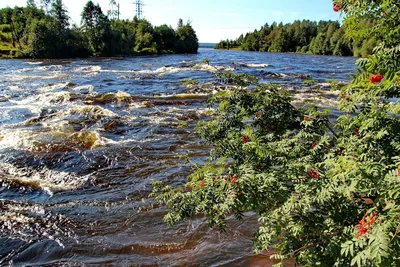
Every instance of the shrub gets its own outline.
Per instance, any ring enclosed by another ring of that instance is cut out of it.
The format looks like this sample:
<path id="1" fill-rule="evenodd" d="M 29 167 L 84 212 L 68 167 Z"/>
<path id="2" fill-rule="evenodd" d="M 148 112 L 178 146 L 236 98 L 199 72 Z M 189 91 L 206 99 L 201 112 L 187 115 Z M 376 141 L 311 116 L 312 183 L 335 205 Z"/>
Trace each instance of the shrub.
<path id="1" fill-rule="evenodd" d="M 0 41 L 5 42 L 10 42 L 11 40 L 11 34 L 7 33 L 0 32 Z"/>
<path id="2" fill-rule="evenodd" d="M 273 257 L 279 259 L 295 258 L 297 263 L 307 266 L 398 266 L 400 262 L 400 146 L 400 106 L 398 99 L 400 92 L 400 24 L 400 2 L 392 0 L 371 1 L 363 0 L 343 0 L 332 3 L 347 14 L 346 21 L 350 28 L 352 23 L 365 18 L 374 19 L 376 27 L 369 28 L 371 36 L 382 42 L 374 50 L 374 54 L 358 61 L 358 73 L 349 85 L 341 89 L 339 110 L 343 113 L 333 123 L 329 119 L 329 112 L 313 107 L 298 109 L 291 105 L 291 97 L 288 92 L 273 85 L 261 84 L 253 77 L 243 75 L 223 74 L 218 78 L 226 83 L 235 85 L 237 89 L 230 92 L 222 92 L 213 96 L 211 105 L 217 105 L 216 116 L 198 126 L 200 135 L 212 145 L 210 159 L 189 177 L 189 182 L 182 188 L 165 187 L 159 182 L 154 183 L 154 196 L 169 208 L 164 220 L 171 225 L 198 214 L 206 216 L 210 227 L 226 228 L 225 218 L 232 213 L 240 220 L 246 210 L 254 210 L 259 216 L 259 228 L 254 235 L 254 248 L 256 252 L 272 248 L 278 251 Z"/>
<path id="3" fill-rule="evenodd" d="M 0 32 L 7 33 L 11 33 L 11 28 L 9 24 L 1 24 L 0 27 Z"/>

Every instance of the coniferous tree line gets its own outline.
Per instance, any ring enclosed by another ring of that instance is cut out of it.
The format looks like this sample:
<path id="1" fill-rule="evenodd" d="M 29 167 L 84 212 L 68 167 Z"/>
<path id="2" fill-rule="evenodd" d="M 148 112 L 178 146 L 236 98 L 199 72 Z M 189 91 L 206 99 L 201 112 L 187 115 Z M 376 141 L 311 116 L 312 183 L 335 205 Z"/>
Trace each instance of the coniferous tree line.
<path id="1" fill-rule="evenodd" d="M 305 53 L 324 55 L 351 56 L 366 56 L 371 54 L 373 48 L 377 42 L 374 38 L 359 38 L 359 40 L 346 38 L 346 27 L 341 25 L 336 21 L 321 21 L 317 22 L 308 20 L 297 20 L 292 23 L 284 24 L 282 23 L 278 24 L 275 22 L 270 25 L 266 24 L 259 30 L 255 30 L 244 35 L 240 35 L 236 40 L 222 40 L 216 45 L 215 49 L 226 49 L 239 48 L 246 51 L 275 52 L 282 52 Z M 362 21 L 359 26 L 361 28 L 367 28 L 371 26 L 372 21 Z"/>
<path id="2" fill-rule="evenodd" d="M 198 40 L 195 31 L 188 21 L 185 25 L 180 18 L 176 30 L 169 25 L 154 26 L 147 20 L 135 17 L 131 20 L 123 20 L 111 19 L 104 13 L 99 5 L 89 1 L 85 5 L 81 14 L 81 25 L 70 25 L 70 18 L 62 0 L 41 0 L 39 8 L 34 0 L 27 0 L 27 7 L 7 7 L 0 10 L 0 43 L 7 44 L 18 50 L 19 56 L 38 58 L 60 58 L 102 56 L 121 56 L 141 54 L 186 53 L 196 53 L 198 49 Z"/>

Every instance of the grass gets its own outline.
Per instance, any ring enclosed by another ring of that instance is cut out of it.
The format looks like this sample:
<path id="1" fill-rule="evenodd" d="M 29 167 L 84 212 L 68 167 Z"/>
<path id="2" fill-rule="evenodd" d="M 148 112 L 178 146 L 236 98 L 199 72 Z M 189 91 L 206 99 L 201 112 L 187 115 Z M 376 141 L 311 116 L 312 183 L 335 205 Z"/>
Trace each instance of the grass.
<path id="1" fill-rule="evenodd" d="M 12 44 L 13 43 L 5 42 L 0 42 L 0 50 L 9 50 L 13 49 Z"/>
<path id="2" fill-rule="evenodd" d="M 229 50 L 242 51 L 243 50 L 240 46 L 238 47 L 224 48 L 219 48 L 216 50 Z"/>
<path id="3" fill-rule="evenodd" d="M 0 40 L 0 58 L 15 58 L 18 50 L 18 48 L 15 48 L 13 47 L 11 42 L 1 42 Z"/>
<path id="4" fill-rule="evenodd" d="M 12 37 L 11 33 L 10 26 L 6 24 L 2 24 L 1 26 L 0 24 L 0 58 L 16 58 L 18 53 L 18 44 L 16 44 L 16 47 L 13 47 L 12 42 Z"/>

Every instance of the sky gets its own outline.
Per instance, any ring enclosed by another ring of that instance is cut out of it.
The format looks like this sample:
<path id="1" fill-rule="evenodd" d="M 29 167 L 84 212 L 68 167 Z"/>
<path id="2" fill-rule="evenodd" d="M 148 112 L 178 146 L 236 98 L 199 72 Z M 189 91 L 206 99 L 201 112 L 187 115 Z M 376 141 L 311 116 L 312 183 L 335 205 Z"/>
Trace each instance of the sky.
<path id="1" fill-rule="evenodd" d="M 214 43 L 227 39 L 236 39 L 241 34 L 259 29 L 266 23 L 271 24 L 275 21 L 278 22 L 288 23 L 298 19 L 321 20 L 341 20 L 339 13 L 333 12 L 331 0 L 226 0 L 142 0 L 143 5 L 143 16 L 154 25 L 160 25 L 165 24 L 170 25 L 175 28 L 179 19 L 182 18 L 184 22 L 190 21 L 197 34 L 199 41 Z M 80 24 L 80 14 L 87 0 L 63 0 L 64 3 L 68 10 L 72 23 Z M 136 0 L 116 0 L 120 5 L 120 18 L 125 19 L 130 19 L 134 17 L 136 11 L 133 2 Z M 26 0 L 0 0 L 0 8 L 8 6 L 12 7 L 16 6 L 26 6 Z M 95 3 L 99 3 L 105 14 L 109 8 L 110 0 L 91 0 Z"/>

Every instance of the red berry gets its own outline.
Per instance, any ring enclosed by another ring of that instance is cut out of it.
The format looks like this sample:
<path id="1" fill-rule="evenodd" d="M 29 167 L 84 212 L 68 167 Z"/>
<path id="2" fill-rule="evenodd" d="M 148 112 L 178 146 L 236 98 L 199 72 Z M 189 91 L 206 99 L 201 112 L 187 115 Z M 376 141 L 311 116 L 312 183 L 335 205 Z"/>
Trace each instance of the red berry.
<path id="1" fill-rule="evenodd" d="M 188 192 L 192 191 L 192 187 L 190 186 L 184 186 L 184 190 L 186 191 L 190 191 Z"/>
<path id="2" fill-rule="evenodd" d="M 333 6 L 333 11 L 336 12 L 340 11 L 342 9 L 340 5 L 336 4 Z"/>
<path id="3" fill-rule="evenodd" d="M 355 128 L 354 131 L 354 132 L 358 137 L 360 134 L 358 128 Z"/>
<path id="4" fill-rule="evenodd" d="M 237 177 L 235 176 L 231 178 L 231 183 L 232 185 L 236 184 L 237 180 Z"/>
<path id="5" fill-rule="evenodd" d="M 243 143 L 247 143 L 249 141 L 249 137 L 247 136 L 242 136 L 242 141 Z"/>
<path id="6" fill-rule="evenodd" d="M 312 170 L 309 170 L 309 174 L 312 178 L 316 178 L 316 179 L 320 177 L 320 176 L 314 169 L 310 169 Z"/>
<path id="7" fill-rule="evenodd" d="M 312 148 L 313 150 L 316 146 L 316 143 L 314 143 L 316 142 L 312 143 Z"/>
<path id="8" fill-rule="evenodd" d="M 370 83 L 377 83 L 381 82 L 381 80 L 385 77 L 381 74 L 373 74 L 375 75 L 371 75 L 369 79 L 370 81 Z"/>
<path id="9" fill-rule="evenodd" d="M 370 231 L 371 229 L 374 225 L 377 219 L 378 213 L 379 212 L 373 212 L 371 216 L 368 212 L 367 212 L 360 221 L 358 225 L 356 227 L 357 232 L 356 234 L 356 238 L 358 238 Z"/>
<path id="10" fill-rule="evenodd" d="M 367 227 L 360 225 L 361 226 L 357 227 L 358 233 L 357 231 L 356 238 L 358 238 L 367 233 L 369 230 Z"/>
<path id="11" fill-rule="evenodd" d="M 203 179 L 199 184 L 200 187 L 203 187 L 207 185 Z"/>

